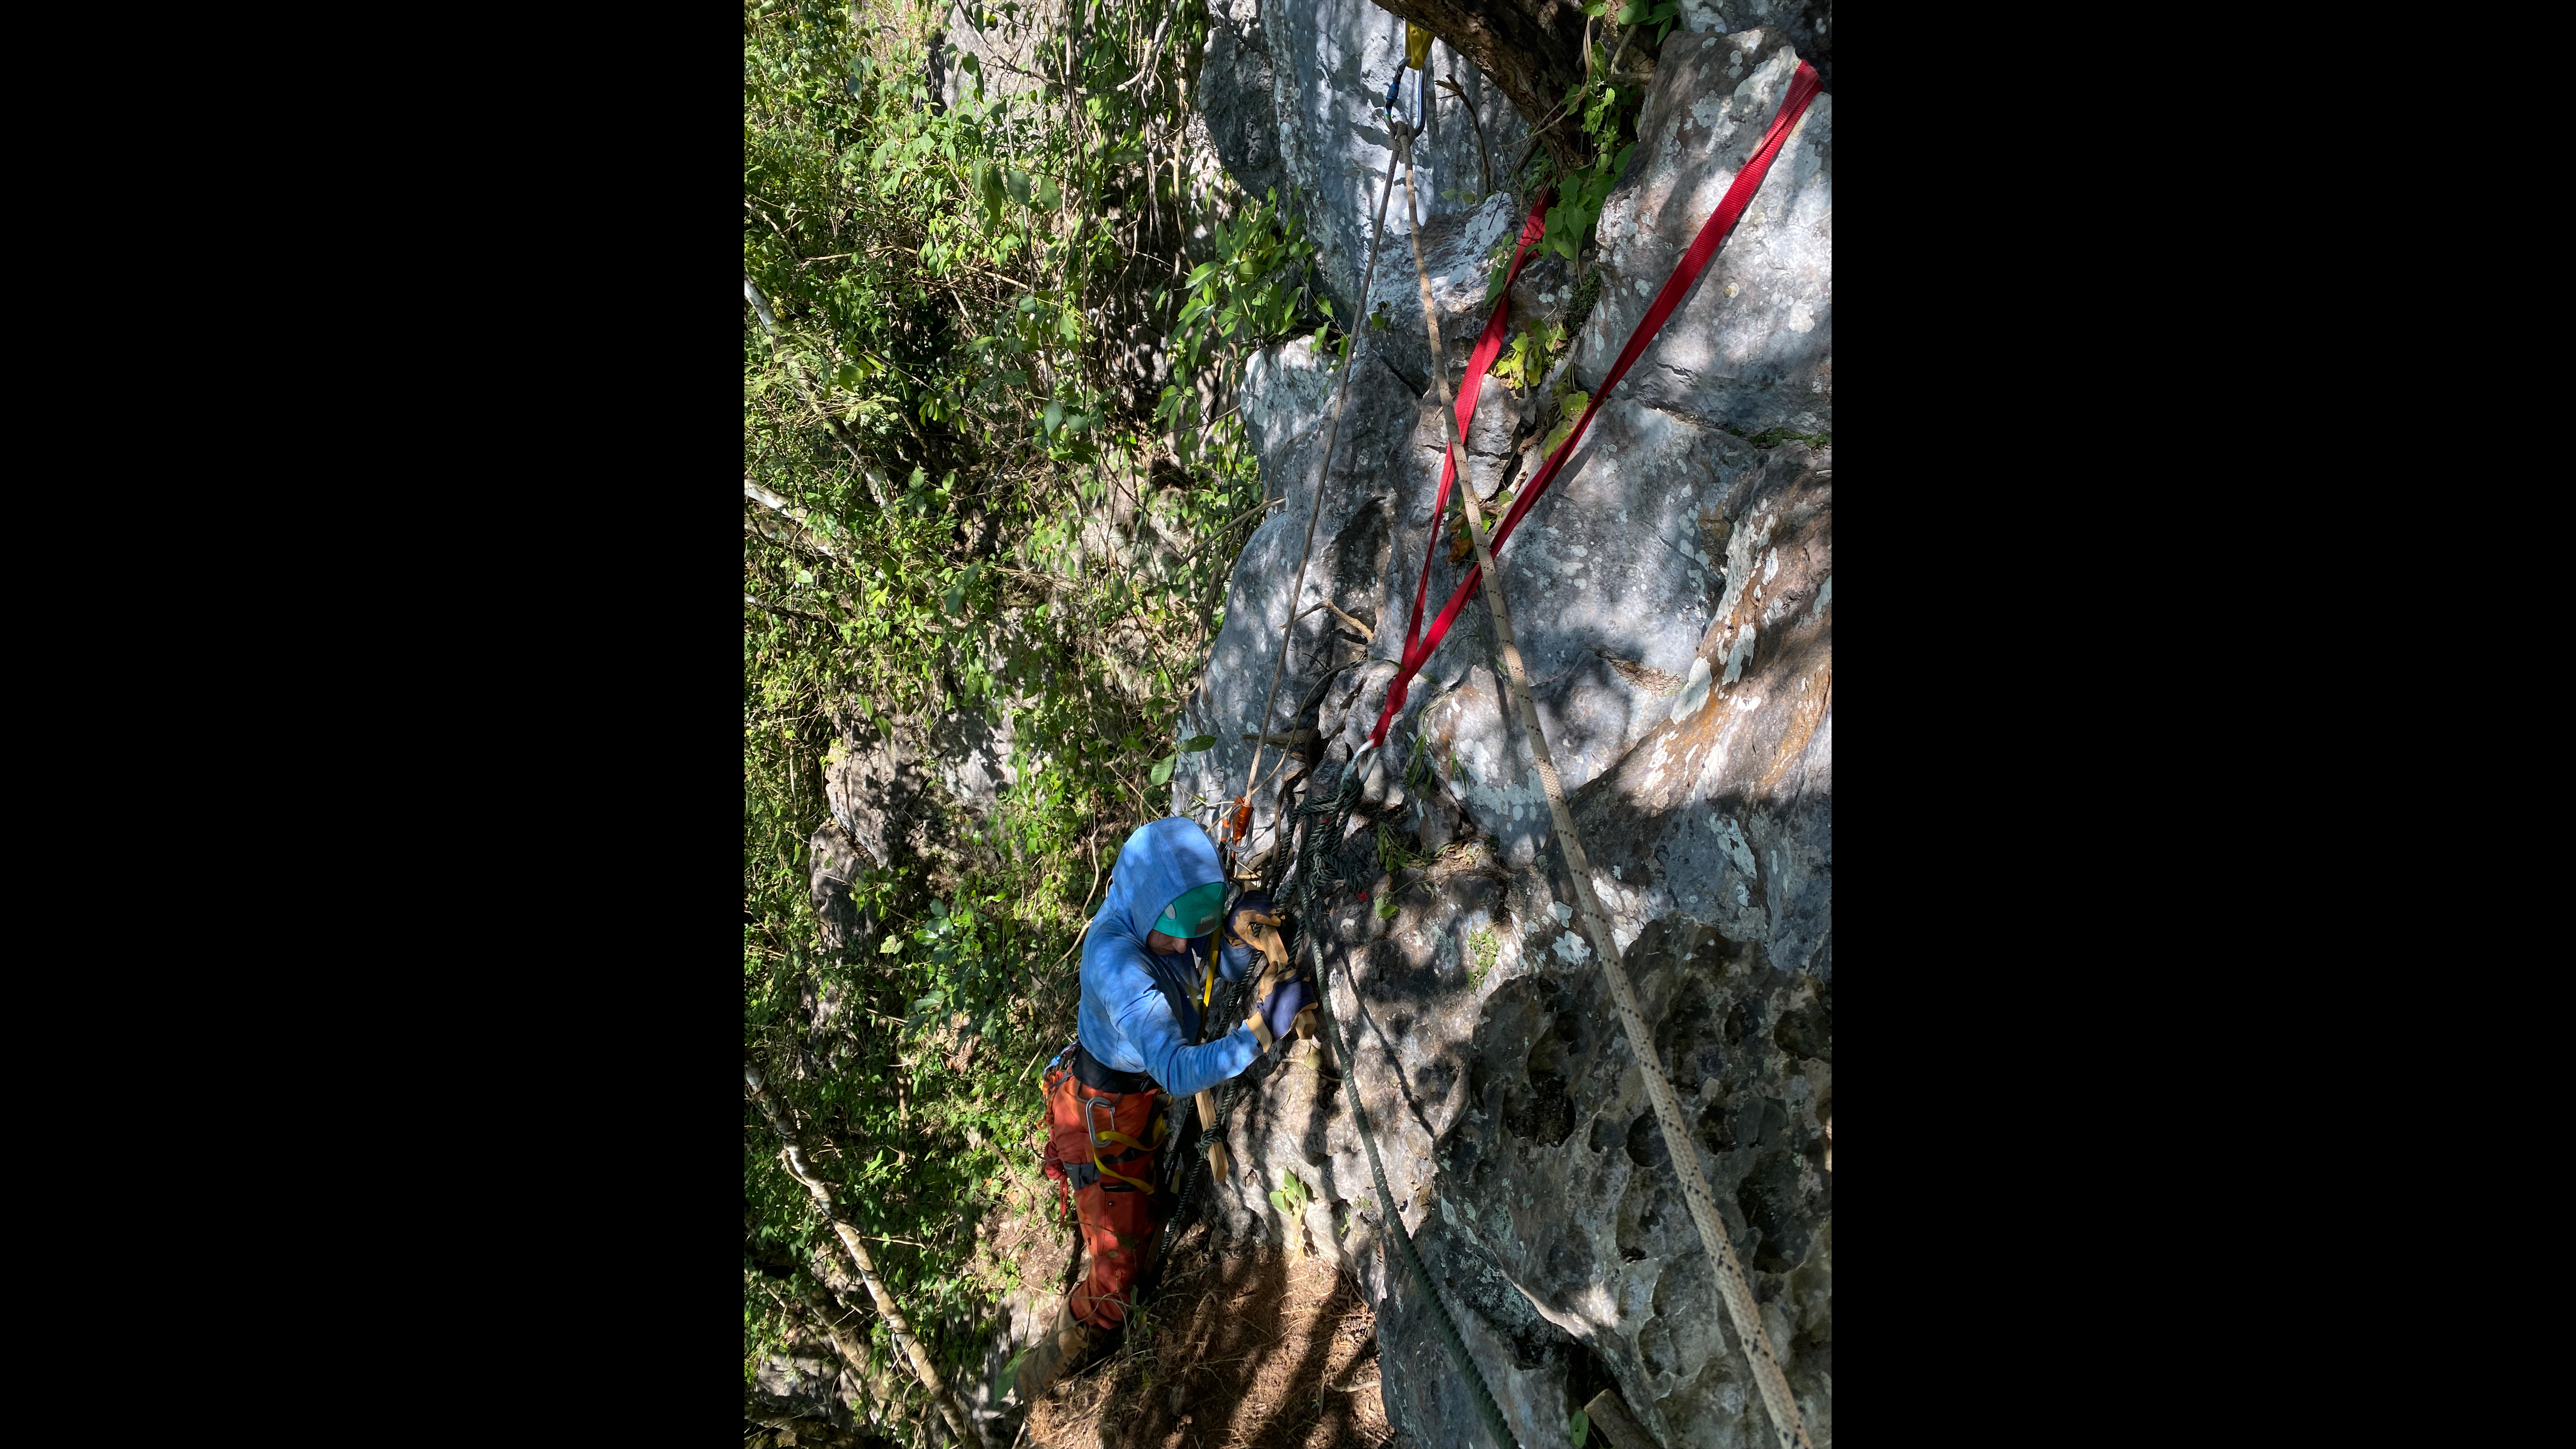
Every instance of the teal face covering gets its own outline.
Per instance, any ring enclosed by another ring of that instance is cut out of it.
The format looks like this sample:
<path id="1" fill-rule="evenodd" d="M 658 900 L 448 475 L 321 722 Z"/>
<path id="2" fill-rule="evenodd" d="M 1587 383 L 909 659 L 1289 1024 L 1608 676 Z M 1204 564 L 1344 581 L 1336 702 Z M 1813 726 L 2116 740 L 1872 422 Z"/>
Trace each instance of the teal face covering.
<path id="1" fill-rule="evenodd" d="M 1172 901 L 1155 924 L 1154 929 L 1172 938 L 1186 940 L 1206 935 L 1215 928 L 1225 888 L 1223 882 L 1212 882 L 1186 892 Z"/>

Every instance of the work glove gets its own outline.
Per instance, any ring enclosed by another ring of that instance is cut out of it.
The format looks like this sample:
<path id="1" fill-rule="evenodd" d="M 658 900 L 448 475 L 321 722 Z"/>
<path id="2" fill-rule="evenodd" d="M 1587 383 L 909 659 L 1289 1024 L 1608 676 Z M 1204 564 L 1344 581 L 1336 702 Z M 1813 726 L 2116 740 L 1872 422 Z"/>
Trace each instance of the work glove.
<path id="1" fill-rule="evenodd" d="M 1290 978 L 1276 987 L 1259 1002 L 1258 1010 L 1273 1039 L 1289 1035 L 1300 1012 L 1312 1005 L 1315 999 L 1312 986 L 1302 978 Z"/>
<path id="2" fill-rule="evenodd" d="M 1248 891 L 1239 898 L 1225 920 L 1229 943 L 1255 945 L 1246 928 L 1255 923 L 1276 926 L 1279 921 L 1271 896 L 1267 891 Z"/>
<path id="3" fill-rule="evenodd" d="M 1228 944 L 1239 945 L 1259 951 L 1265 960 L 1270 975 L 1285 972 L 1289 965 L 1289 954 L 1278 928 L 1284 922 L 1267 892 L 1246 892 L 1228 916 L 1226 928 Z"/>

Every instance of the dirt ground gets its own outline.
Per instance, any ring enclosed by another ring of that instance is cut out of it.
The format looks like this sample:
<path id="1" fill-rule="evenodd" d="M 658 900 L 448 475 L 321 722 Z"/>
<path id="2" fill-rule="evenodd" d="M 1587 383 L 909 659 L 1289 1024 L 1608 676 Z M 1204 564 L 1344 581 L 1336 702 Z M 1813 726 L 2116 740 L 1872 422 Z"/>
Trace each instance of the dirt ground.
<path id="1" fill-rule="evenodd" d="M 1355 1284 L 1312 1256 L 1296 1259 L 1265 1243 L 1228 1241 L 1201 1222 L 1182 1237 L 1142 1323 L 1132 1323 L 1114 1355 L 1061 1383 L 1032 1410 L 1018 1442 L 1044 1449 L 1318 1449 L 1328 1446 L 1383 1445 L 1392 1439 L 1380 1399 L 1373 1313 Z"/>

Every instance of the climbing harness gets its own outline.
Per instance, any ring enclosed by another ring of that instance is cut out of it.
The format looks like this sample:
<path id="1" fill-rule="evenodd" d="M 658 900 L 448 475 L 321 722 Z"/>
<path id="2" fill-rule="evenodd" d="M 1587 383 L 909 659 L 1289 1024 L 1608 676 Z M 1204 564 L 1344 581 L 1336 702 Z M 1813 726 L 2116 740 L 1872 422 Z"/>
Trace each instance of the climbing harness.
<path id="1" fill-rule="evenodd" d="M 1820 90 L 1815 67 L 1802 60 L 1764 137 L 1733 180 L 1720 203 L 1700 229 L 1585 407 L 1574 427 L 1554 449 L 1530 483 L 1523 487 L 1490 540 L 1490 552 L 1498 555 L 1521 519 L 1547 490 L 1587 432 L 1590 421 L 1682 301 L 1763 182 L 1772 163 Z M 1381 744 L 1407 696 L 1409 683 L 1439 647 L 1463 607 L 1479 588 L 1483 570 L 1473 565 L 1428 630 L 1416 633 L 1432 557 L 1427 550 L 1413 617 L 1408 623 L 1406 648 L 1369 741 Z M 1470 399 L 1483 378 L 1471 361 L 1467 388 Z M 1441 515 L 1435 512 L 1431 540 L 1436 551 Z M 1508 292 L 1497 304 L 1497 313 L 1508 307 Z M 1448 478 L 1445 469 L 1440 497 L 1445 502 Z"/>
<path id="2" fill-rule="evenodd" d="M 1105 1178 L 1145 1193 L 1152 1191 L 1150 1158 L 1164 1140 L 1169 1124 L 1168 1113 L 1159 1109 L 1159 1091 L 1145 1074 L 1119 1072 L 1091 1057 L 1078 1041 L 1050 1063 L 1041 1083 L 1052 1131 L 1041 1164 L 1045 1175 L 1059 1182 L 1063 1198 Z"/>

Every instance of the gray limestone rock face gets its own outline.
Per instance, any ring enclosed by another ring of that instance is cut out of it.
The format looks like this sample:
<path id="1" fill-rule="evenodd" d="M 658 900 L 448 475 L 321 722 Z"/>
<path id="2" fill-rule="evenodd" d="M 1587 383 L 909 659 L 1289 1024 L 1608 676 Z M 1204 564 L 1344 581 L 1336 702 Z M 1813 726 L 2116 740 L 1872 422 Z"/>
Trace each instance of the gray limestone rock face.
<path id="1" fill-rule="evenodd" d="M 1498 560 L 1522 656 L 1564 788 L 1577 791 L 1651 732 L 1681 686 L 1723 590 L 1722 502 L 1753 472 L 1763 452 L 1713 428 L 1615 398 L 1597 417 L 1567 466 L 1518 526 Z M 1548 832 L 1546 809 L 1516 710 L 1505 707 L 1498 689 L 1502 670 L 1479 593 L 1442 651 L 1463 650 L 1471 669 L 1422 716 L 1430 754 L 1452 794 L 1483 831 L 1504 843 L 1510 859 L 1526 862 Z M 1434 589 L 1441 598 L 1465 571 L 1435 568 Z M 1479 628 L 1461 643 L 1471 618 Z"/>
<path id="2" fill-rule="evenodd" d="M 1703 686 L 1684 690 L 1663 722 L 1569 804 L 1590 847 L 1603 900 L 1621 939 L 1668 915 L 1707 924 L 1732 941 L 1761 941 L 1772 962 L 1830 980 L 1832 607 L 1831 454 L 1792 443 L 1774 451 L 1732 519 L 1726 550 L 1730 584 L 1692 663 Z"/>
<path id="3" fill-rule="evenodd" d="M 1432 1330 L 1428 1303 L 1382 1240 L 1388 1211 L 1399 1213 L 1518 1437 L 1560 1443 L 1571 1411 L 1594 1387 L 1614 1385 L 1632 1413 L 1667 1445 L 1769 1443 L 1765 1418 L 1712 1265 L 1678 1196 L 1671 1153 L 1700 1160 L 1812 1438 L 1831 1444 L 1831 455 L 1799 443 L 1759 449 L 1738 434 L 1830 431 L 1830 99 L 1819 99 L 1690 299 L 1597 417 L 1552 490 L 1534 505 L 1499 558 L 1536 705 L 1594 869 L 1596 890 L 1693 1134 L 1666 1143 L 1646 1098 L 1570 885 L 1479 594 L 1414 684 L 1389 736 L 1390 758 L 1422 765 L 1402 803 L 1360 819 L 1300 925 L 1328 962 L 1327 995 L 1354 1057 L 1348 1081 L 1325 1058 L 1274 1056 L 1253 1069 L 1229 1127 L 1237 1180 L 1212 1195 L 1234 1234 L 1300 1235 L 1347 1266 L 1378 1305 L 1385 1405 L 1402 1437 L 1425 1445 L 1481 1442 L 1467 1388 Z M 1270 349 L 1247 372 L 1242 407 L 1272 496 L 1283 500 L 1238 561 L 1226 622 L 1180 731 L 1221 740 L 1185 762 L 1173 806 L 1240 789 L 1282 631 L 1296 614 L 1288 670 L 1266 728 L 1313 730 L 1315 788 L 1327 788 L 1375 723 L 1419 588 L 1426 625 L 1463 576 L 1430 505 L 1446 436 L 1432 367 L 1454 385 L 1484 314 L 1484 258 L 1519 224 L 1513 203 L 1498 199 L 1436 211 L 1422 229 L 1443 337 L 1438 364 L 1423 338 L 1412 255 L 1393 221 L 1372 293 L 1392 325 L 1365 333 L 1331 475 L 1316 481 L 1334 373 L 1306 342 Z M 1780 25 L 1821 33 L 1830 12 L 1814 2 L 1696 3 L 1661 55 L 1637 158 L 1604 214 L 1599 261 L 1605 287 L 1568 363 L 1573 385 L 1588 389 L 1762 133 L 1797 60 Z M 1327 178 L 1313 117 L 1346 102 L 1313 78 L 1364 69 L 1372 44 L 1330 9 L 1264 20 L 1274 90 L 1282 108 L 1278 167 L 1291 177 Z M 1533 475 L 1550 404 L 1489 382 L 1467 429 L 1469 484 L 1495 496 Z M 1383 175 L 1384 135 L 1349 127 L 1322 210 L 1348 217 L 1342 260 L 1351 281 L 1366 253 L 1359 199 Z M 1512 289 L 1514 320 L 1563 317 L 1572 280 L 1557 262 L 1533 268 Z M 1372 828 L 1401 830 L 1417 849 L 1466 844 L 1428 868 L 1381 875 Z M 1377 1132 L 1388 1191 L 1378 1192 L 1363 1154 L 1350 1101 L 1364 1101 Z M 1302 1223 L 1266 1200 L 1293 1171 L 1318 1192 Z M 1291 587 L 1311 507 L 1315 553 L 1305 583 Z"/>
<path id="4" fill-rule="evenodd" d="M 1823 91 L 1833 93 L 1835 83 L 1831 0 L 1681 0 L 1681 15 L 1688 32 L 1724 35 L 1757 26 L 1780 28 L 1789 44 L 1817 66 Z"/>
<path id="5" fill-rule="evenodd" d="M 1829 433 L 1832 427 L 1832 96 L 1818 96 L 1779 153 L 1738 223 L 1689 295 L 1625 377 L 1620 396 L 1710 426 Z M 1799 59 L 1780 29 L 1757 29 L 1724 36 L 1677 31 L 1666 40 L 1626 175 L 1605 203 L 1598 229 L 1603 290 L 1578 338 L 1574 371 L 1587 391 L 1597 384 L 1769 125 Z"/>
<path id="6" fill-rule="evenodd" d="M 962 89 L 978 90 L 988 98 L 1016 96 L 1039 90 L 1044 82 L 1035 74 L 1043 65 L 1039 56 L 1040 28 L 1033 24 L 1015 26 L 998 14 L 990 16 L 991 26 L 978 30 L 961 3 L 948 6 L 941 38 L 947 55 L 938 67 L 937 86 L 945 104 L 955 105 Z M 959 58 L 974 55 L 979 70 L 971 75 L 960 67 Z"/>
<path id="7" fill-rule="evenodd" d="M 1378 353 L 1418 397 L 1433 390 L 1428 370 L 1428 346 L 1420 301 L 1423 279 L 1427 277 L 1440 322 L 1453 399 L 1461 385 L 1465 364 L 1485 320 L 1488 261 L 1498 243 L 1517 234 L 1525 217 L 1509 195 L 1496 195 L 1472 211 L 1427 217 L 1421 230 L 1422 266 L 1417 270 L 1410 237 L 1400 234 L 1388 236 L 1369 294 L 1368 313 L 1389 323 L 1374 338 Z M 1402 210 L 1405 202 L 1400 175 L 1390 216 Z"/>
<path id="8" fill-rule="evenodd" d="M 989 715 L 975 711 L 946 712 L 933 726 L 930 738 L 933 769 L 951 799 L 965 806 L 978 820 L 988 819 L 998 806 L 1000 795 L 1017 781 L 1011 755 L 1016 732 L 1010 712 L 1006 708 Z"/>
<path id="9" fill-rule="evenodd" d="M 1403 22 L 1366 0 L 1329 0 L 1303 5 L 1234 0 L 1217 6 L 1197 101 L 1213 148 L 1246 191 L 1257 197 L 1273 186 L 1305 213 L 1327 291 L 1341 317 L 1354 315 L 1371 222 L 1393 142 L 1378 106 L 1403 56 Z M 1433 78 L 1428 138 L 1419 146 L 1417 184 L 1427 216 L 1473 209 L 1490 189 L 1510 189 L 1504 171 L 1528 134 L 1513 107 L 1443 41 L 1433 45 L 1427 74 Z M 1414 118 L 1424 73 L 1407 73 L 1400 98 L 1405 116 Z M 1407 230 L 1399 195 L 1389 207 L 1389 246 Z M 1249 63 L 1244 53 L 1256 44 L 1267 51 L 1267 65 Z M 1454 78 L 1465 100 L 1438 88 L 1440 78 Z"/>
<path id="10" fill-rule="evenodd" d="M 913 752 L 890 740 L 864 745 L 846 739 L 827 757 L 824 768 L 826 802 L 834 820 L 848 838 L 878 869 L 889 866 L 900 834 L 900 822 L 909 815 L 924 783 Z"/>
<path id="11" fill-rule="evenodd" d="M 1200 107 L 1210 147 L 1243 191 L 1254 199 L 1292 189 L 1278 141 L 1271 55 L 1256 5 L 1247 0 L 1230 7 L 1221 2 L 1210 7 L 1212 21 L 1199 79 Z"/>
<path id="12" fill-rule="evenodd" d="M 855 909 L 850 890 L 862 866 L 860 850 L 837 820 L 826 822 L 809 840 L 811 901 L 818 921 L 821 948 L 828 954 L 839 955 L 874 942 L 875 926 Z M 815 1025 L 818 1035 L 827 1023 L 828 1017 Z"/>

